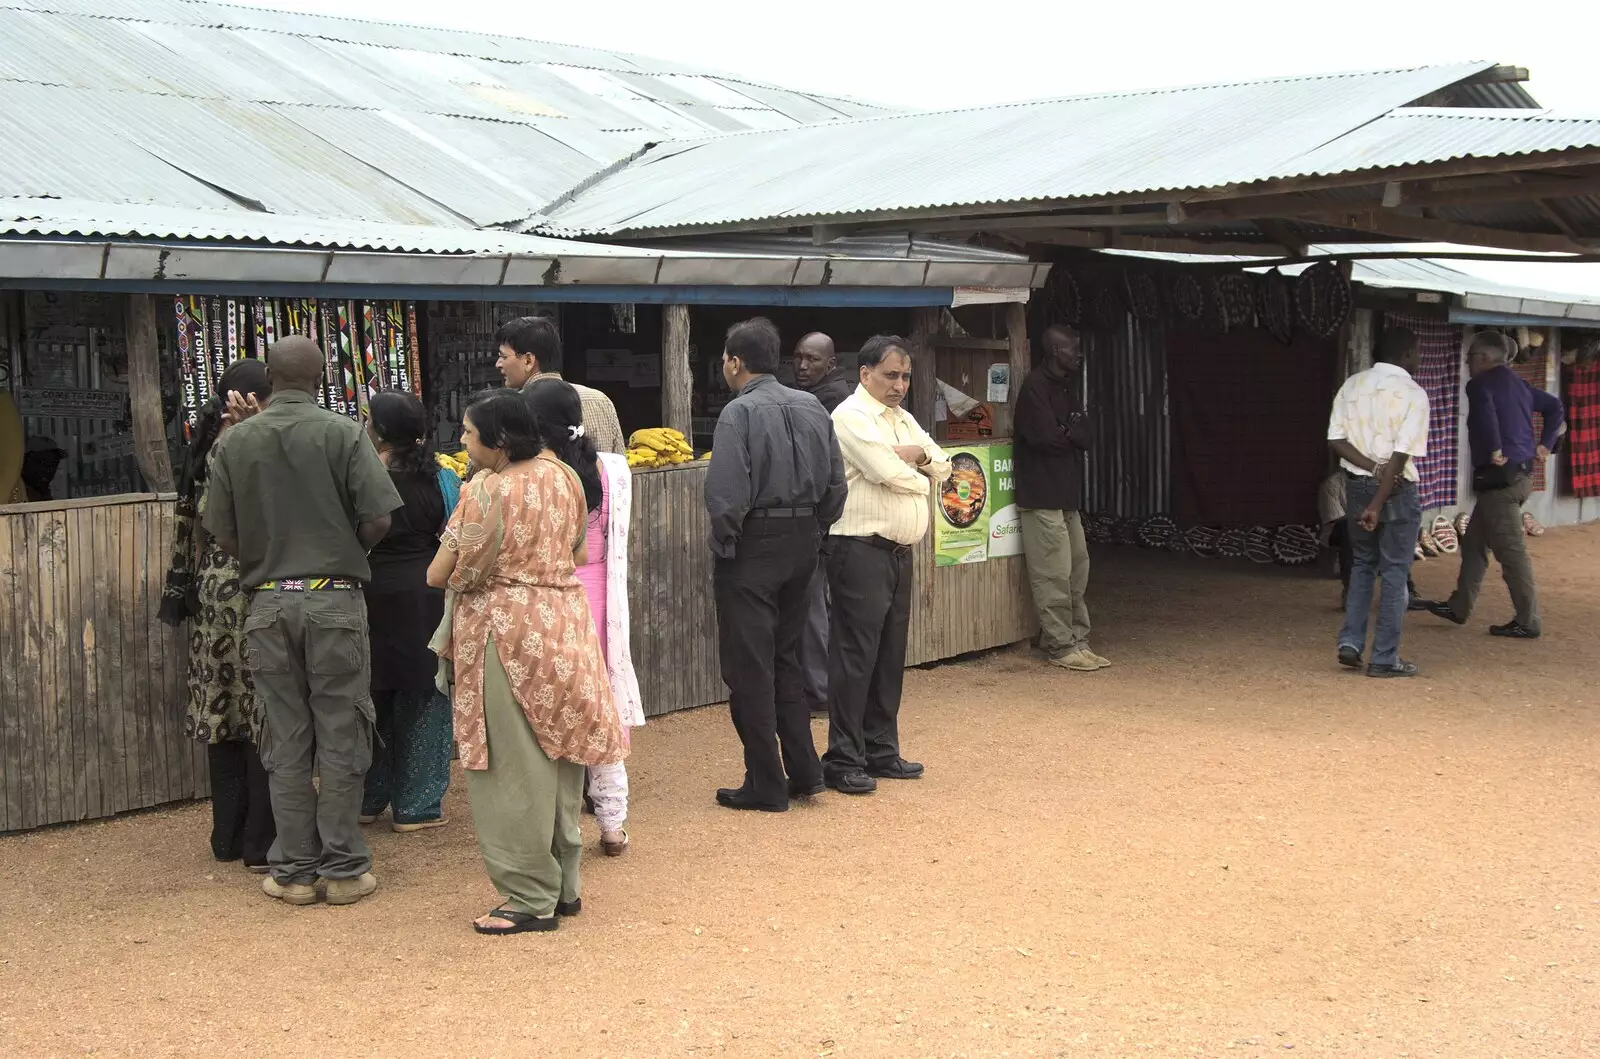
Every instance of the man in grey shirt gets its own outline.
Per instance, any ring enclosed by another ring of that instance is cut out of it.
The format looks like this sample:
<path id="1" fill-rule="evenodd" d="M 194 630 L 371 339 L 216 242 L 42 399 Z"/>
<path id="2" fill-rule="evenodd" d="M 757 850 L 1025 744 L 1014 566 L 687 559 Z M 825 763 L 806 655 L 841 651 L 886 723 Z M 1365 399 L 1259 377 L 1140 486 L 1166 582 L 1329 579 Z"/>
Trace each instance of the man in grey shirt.
<path id="1" fill-rule="evenodd" d="M 729 688 L 732 720 L 744 746 L 746 773 L 742 786 L 717 790 L 717 802 L 732 809 L 786 811 L 790 798 L 818 794 L 824 789 L 804 692 L 798 651 L 823 538 L 843 509 L 846 494 L 844 465 L 831 420 L 815 396 L 783 386 L 773 376 L 781 355 L 779 333 L 769 320 L 757 318 L 734 325 L 727 334 L 723 359 L 723 378 L 738 396 L 722 411 L 715 430 L 712 459 L 705 486 L 723 678 Z"/>

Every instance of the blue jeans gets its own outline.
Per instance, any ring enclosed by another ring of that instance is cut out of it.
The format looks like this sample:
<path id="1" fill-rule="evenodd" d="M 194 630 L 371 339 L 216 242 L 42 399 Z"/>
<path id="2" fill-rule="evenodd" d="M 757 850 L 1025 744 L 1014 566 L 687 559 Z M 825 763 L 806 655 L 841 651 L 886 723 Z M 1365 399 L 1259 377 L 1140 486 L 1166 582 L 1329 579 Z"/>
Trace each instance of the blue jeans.
<path id="1" fill-rule="evenodd" d="M 1380 586 L 1377 623 L 1369 663 L 1380 666 L 1393 665 L 1399 661 L 1399 647 L 1409 596 L 1407 587 L 1421 524 L 1421 507 L 1415 485 L 1408 482 L 1398 484 L 1380 513 L 1377 529 L 1369 532 L 1360 526 L 1358 519 L 1377 492 L 1376 477 L 1348 474 L 1346 506 L 1352 561 L 1344 624 L 1339 634 L 1339 646 L 1365 650 L 1375 582 Z"/>

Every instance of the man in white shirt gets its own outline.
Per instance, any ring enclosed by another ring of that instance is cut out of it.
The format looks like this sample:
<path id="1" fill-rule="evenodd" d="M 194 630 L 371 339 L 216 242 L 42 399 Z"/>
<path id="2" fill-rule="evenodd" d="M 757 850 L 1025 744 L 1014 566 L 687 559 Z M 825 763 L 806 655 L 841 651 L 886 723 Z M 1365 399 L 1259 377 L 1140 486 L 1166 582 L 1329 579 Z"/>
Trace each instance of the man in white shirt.
<path id="1" fill-rule="evenodd" d="M 499 328 L 496 337 L 499 353 L 496 363 L 508 388 L 528 392 L 535 383 L 547 379 L 562 380 L 563 353 L 559 333 L 553 321 L 546 317 L 522 317 L 508 321 Z M 600 452 L 623 454 L 627 447 L 613 401 L 601 391 L 576 383 L 570 383 L 579 395 L 585 432 Z"/>
<path id="2" fill-rule="evenodd" d="M 822 760 L 825 784 L 845 794 L 867 794 L 876 789 L 876 778 L 913 779 L 922 776 L 923 766 L 900 757 L 898 723 L 913 582 L 910 549 L 929 532 L 932 492 L 952 473 L 949 459 L 902 405 L 911 381 L 911 358 L 902 337 L 879 335 L 867 340 L 859 354 L 859 387 L 834 410 L 833 421 L 845 465 L 847 494 L 843 513 L 830 529 L 826 559 L 831 602 L 829 649 L 829 748 Z"/>
<path id="3" fill-rule="evenodd" d="M 1407 588 L 1422 518 L 1414 460 L 1426 454 L 1429 412 L 1427 394 L 1413 377 L 1420 361 L 1416 335 L 1402 328 L 1388 328 L 1381 335 L 1375 367 L 1348 378 L 1334 400 L 1327 438 L 1346 475 L 1346 515 L 1351 551 L 1351 570 L 1344 623 L 1338 638 L 1338 661 L 1349 668 L 1362 667 L 1375 581 L 1380 587 L 1377 627 L 1366 672 L 1370 677 L 1409 677 L 1417 674 L 1417 666 L 1398 657 L 1403 622 L 1409 601 Z"/>

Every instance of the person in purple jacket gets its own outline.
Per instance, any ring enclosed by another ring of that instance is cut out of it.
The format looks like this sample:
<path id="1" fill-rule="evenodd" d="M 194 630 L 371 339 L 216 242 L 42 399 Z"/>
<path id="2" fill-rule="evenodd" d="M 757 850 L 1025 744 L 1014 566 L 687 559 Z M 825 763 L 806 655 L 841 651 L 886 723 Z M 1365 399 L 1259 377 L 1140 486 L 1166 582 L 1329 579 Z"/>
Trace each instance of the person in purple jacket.
<path id="1" fill-rule="evenodd" d="M 1431 613 L 1462 626 L 1470 619 L 1492 553 L 1499 562 L 1516 612 L 1512 621 L 1489 629 L 1494 636 L 1536 640 L 1541 634 L 1537 592 L 1522 520 L 1522 506 L 1531 496 L 1534 465 L 1546 461 L 1559 435 L 1565 417 L 1559 398 L 1530 385 L 1507 366 L 1516 344 L 1503 333 L 1488 331 L 1475 335 L 1468 349 L 1468 432 L 1476 504 L 1461 546 L 1461 563 L 1456 590 L 1448 600 L 1429 605 Z M 1535 411 L 1543 416 L 1543 437 L 1535 439 L 1531 424 Z"/>

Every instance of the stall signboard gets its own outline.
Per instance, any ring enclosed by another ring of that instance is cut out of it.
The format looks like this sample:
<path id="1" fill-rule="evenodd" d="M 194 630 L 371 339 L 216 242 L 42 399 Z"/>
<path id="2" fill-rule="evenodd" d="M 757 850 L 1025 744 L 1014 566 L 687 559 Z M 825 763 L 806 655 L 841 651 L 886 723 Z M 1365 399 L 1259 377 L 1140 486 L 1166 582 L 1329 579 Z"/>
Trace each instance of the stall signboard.
<path id="1" fill-rule="evenodd" d="M 935 562 L 938 567 L 979 562 L 1021 553 L 1020 527 L 1014 497 L 1011 444 L 953 446 L 947 451 L 952 463 L 951 477 L 935 492 L 933 517 Z"/>

